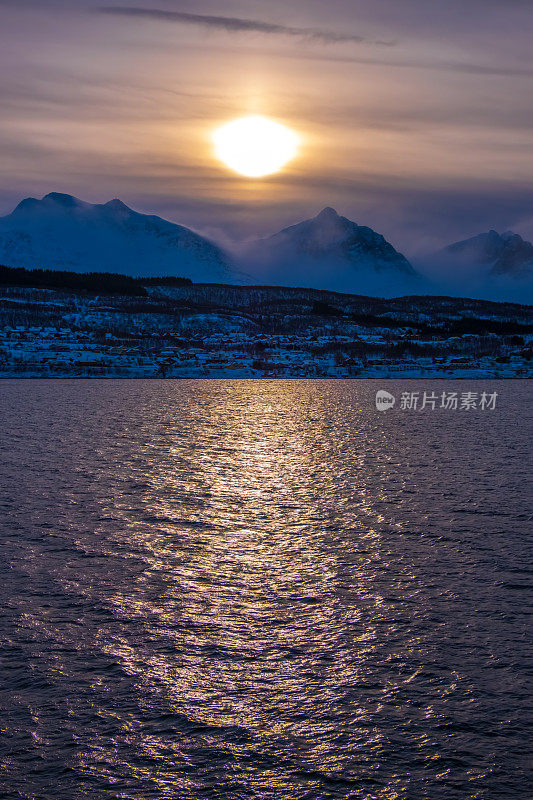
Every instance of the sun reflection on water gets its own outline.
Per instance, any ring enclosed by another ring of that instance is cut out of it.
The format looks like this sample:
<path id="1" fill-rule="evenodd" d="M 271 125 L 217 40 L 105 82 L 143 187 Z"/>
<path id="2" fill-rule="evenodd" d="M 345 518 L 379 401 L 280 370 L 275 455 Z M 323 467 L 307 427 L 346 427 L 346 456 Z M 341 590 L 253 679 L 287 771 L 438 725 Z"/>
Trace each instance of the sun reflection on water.
<path id="1" fill-rule="evenodd" d="M 215 392 L 216 403 L 205 400 L 180 424 L 166 428 L 162 440 L 147 442 L 142 472 L 142 502 L 124 509 L 124 527 L 114 535 L 142 554 L 144 569 L 134 588 L 123 586 L 109 597 L 114 613 L 139 623 L 150 638 L 131 647 L 129 630 L 112 640 L 104 629 L 98 642 L 104 651 L 119 659 L 128 673 L 142 681 L 146 691 L 162 699 L 174 715 L 182 715 L 184 727 L 240 730 L 246 739 L 261 737 L 264 747 L 276 749 L 280 741 L 298 741 L 298 762 L 303 770 L 317 761 L 334 774 L 349 769 L 350 752 L 328 748 L 322 740 L 339 685 L 364 685 L 366 664 L 374 657 L 378 635 L 374 614 L 384 600 L 372 579 L 371 565 L 379 560 L 381 514 L 375 511 L 376 488 L 359 451 L 344 453 L 345 473 L 332 472 L 344 440 L 346 420 L 335 418 L 328 402 L 305 387 L 277 383 L 250 393 Z M 368 741 L 369 708 L 350 699 L 336 736 L 349 729 L 353 738 Z M 338 549 L 339 536 L 351 544 L 345 554 Z M 376 731 L 371 735 L 371 747 L 377 747 L 382 735 Z M 180 755 L 186 756 L 190 745 L 182 743 Z M 173 397 L 168 397 L 168 411 L 172 410 Z"/>
<path id="2" fill-rule="evenodd" d="M 218 791 L 236 799 L 253 793 L 261 800 L 325 800 L 330 797 L 389 800 L 423 795 L 429 774 L 441 798 L 459 773 L 467 796 L 473 796 L 492 768 L 456 749 L 459 736 L 474 749 L 471 718 L 492 694 L 486 682 L 482 693 L 473 678 L 481 651 L 491 640 L 477 614 L 462 625 L 464 585 L 477 597 L 488 593 L 471 522 L 455 529 L 457 499 L 467 478 L 451 457 L 428 462 L 427 433 L 418 423 L 377 416 L 360 382 L 281 381 L 127 383 L 118 412 L 113 387 L 100 387 L 101 413 L 74 402 L 42 444 L 42 453 L 55 448 L 61 475 L 68 476 L 57 501 L 57 472 L 44 484 L 35 458 L 35 492 L 53 495 L 54 516 L 31 514 L 33 484 L 26 485 L 20 512 L 35 525 L 49 526 L 16 538 L 18 569 L 34 576 L 30 594 L 9 596 L 10 608 L 19 602 L 21 627 L 29 641 L 43 643 L 44 697 L 50 686 L 70 687 L 54 697 L 69 735 L 69 764 L 90 800 L 118 796 L 133 800 L 155 797 L 195 800 Z M 33 740 L 49 747 L 46 712 L 33 697 L 30 723 Z M 498 514 L 505 515 L 507 499 L 482 520 L 482 541 L 498 536 Z M 459 437 L 441 429 L 446 441 L 468 441 L 473 455 L 483 436 L 464 427 Z M 440 487 L 435 477 L 446 474 L 446 486 Z M 36 602 L 36 587 L 48 598 Z"/>

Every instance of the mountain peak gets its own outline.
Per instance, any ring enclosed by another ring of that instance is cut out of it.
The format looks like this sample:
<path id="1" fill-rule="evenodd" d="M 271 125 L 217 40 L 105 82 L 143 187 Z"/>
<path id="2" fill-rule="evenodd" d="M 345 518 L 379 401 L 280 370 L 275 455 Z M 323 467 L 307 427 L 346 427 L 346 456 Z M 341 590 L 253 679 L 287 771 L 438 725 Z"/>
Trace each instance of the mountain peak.
<path id="1" fill-rule="evenodd" d="M 11 215 L 17 215 L 18 213 L 29 212 L 33 211 L 39 206 L 41 202 L 37 198 L 29 197 L 19 202 L 13 211 Z"/>
<path id="2" fill-rule="evenodd" d="M 111 209 L 109 210 L 126 211 L 132 211 L 129 207 L 119 199 L 115 198 L 116 199 L 111 200 L 104 204 L 104 207 Z"/>
<path id="3" fill-rule="evenodd" d="M 341 219 L 336 211 L 336 210 L 331 207 L 325 207 L 316 217 L 317 220 L 336 220 Z"/>
<path id="4" fill-rule="evenodd" d="M 416 273 L 412 266 L 383 236 L 369 228 L 358 224 L 339 214 L 331 207 L 326 207 L 317 216 L 286 228 L 260 243 L 261 251 L 258 256 L 259 262 L 272 264 L 274 270 L 281 265 L 289 265 L 295 276 L 299 269 L 298 281 L 309 281 L 314 274 L 314 286 L 323 288 L 342 287 L 352 290 L 357 286 L 369 286 L 373 278 L 380 285 L 379 273 L 386 273 L 389 285 L 391 278 L 398 278 L 399 282 L 406 278 L 416 277 Z"/>
<path id="5" fill-rule="evenodd" d="M 518 234 L 509 230 L 504 232 L 501 236 L 502 239 L 507 242 L 511 241 L 517 243 L 526 241 Z"/>
<path id="6" fill-rule="evenodd" d="M 500 235 L 495 229 L 463 241 L 457 242 L 445 248 L 444 253 L 450 256 L 456 257 L 466 264 L 481 265 L 487 267 L 490 274 L 520 276 L 530 275 L 533 271 L 533 245 L 514 232 L 509 230 Z"/>
<path id="7" fill-rule="evenodd" d="M 55 192 L 51 192 L 43 197 L 43 202 L 48 201 L 60 206 L 67 208 L 70 208 L 78 206 L 80 202 L 78 199 L 71 195 L 62 193 Z"/>
<path id="8" fill-rule="evenodd" d="M 10 216 L 19 217 L 30 215 L 40 215 L 44 214 L 55 213 L 59 210 L 62 212 L 83 207 L 85 204 L 72 195 L 55 192 L 47 193 L 41 200 L 31 197 L 26 198 L 19 203 Z"/>
<path id="9" fill-rule="evenodd" d="M 109 201 L 100 207 L 110 219 L 117 220 L 126 220 L 135 215 L 134 212 L 124 203 L 120 199 L 116 198 Z"/>
<path id="10" fill-rule="evenodd" d="M 187 228 L 159 218 L 134 211 L 118 199 L 99 204 L 89 203 L 67 194 L 51 192 L 41 199 L 27 198 L 10 215 L 0 218 L 0 263 L 31 268 L 37 265 L 48 268 L 81 271 L 97 271 L 122 272 L 129 275 L 169 275 L 215 281 L 226 278 L 229 274 L 229 263 L 225 253 L 211 241 Z"/>
<path id="11" fill-rule="evenodd" d="M 518 242 L 524 241 L 521 236 L 513 231 L 508 230 L 500 234 L 497 230 L 492 229 L 486 234 L 481 234 L 481 238 L 484 238 L 492 242 L 496 243 L 507 242 L 511 241 Z M 477 237 L 473 237 L 474 239 Z"/>

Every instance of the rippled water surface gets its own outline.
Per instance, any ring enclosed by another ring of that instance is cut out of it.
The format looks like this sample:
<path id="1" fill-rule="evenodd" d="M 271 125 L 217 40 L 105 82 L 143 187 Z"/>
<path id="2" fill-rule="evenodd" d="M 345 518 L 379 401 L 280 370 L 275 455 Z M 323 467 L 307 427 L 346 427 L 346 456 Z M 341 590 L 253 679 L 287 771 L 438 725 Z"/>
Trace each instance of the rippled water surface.
<path id="1" fill-rule="evenodd" d="M 323 800 L 327 798 L 491 800 L 532 798 L 526 729 L 531 636 L 528 619 L 532 518 L 530 473 L 531 385 L 511 382 L 490 385 L 500 393 L 495 412 L 374 410 L 375 383 L 359 381 L 235 381 L 22 381 L 1 383 L 0 630 L 2 645 L 0 744 L 0 797 L 67 800 L 257 798 L 261 800 Z M 452 389 L 451 384 L 428 384 L 417 388 Z M 388 382 L 385 388 L 396 391 L 408 386 Z M 480 391 L 486 383 L 457 387 Z"/>

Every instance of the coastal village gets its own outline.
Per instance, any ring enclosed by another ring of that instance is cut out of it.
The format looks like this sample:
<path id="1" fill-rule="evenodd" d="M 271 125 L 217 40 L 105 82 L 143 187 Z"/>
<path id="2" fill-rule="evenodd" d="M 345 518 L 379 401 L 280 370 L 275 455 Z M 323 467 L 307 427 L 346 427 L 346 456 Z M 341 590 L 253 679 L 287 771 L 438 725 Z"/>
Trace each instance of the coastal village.
<path id="1" fill-rule="evenodd" d="M 0 377 L 139 378 L 533 378 L 533 316 L 528 306 L 449 298 L 412 297 L 387 300 L 300 289 L 193 285 L 186 287 L 151 286 L 144 297 L 103 296 L 50 289 L 0 286 Z"/>

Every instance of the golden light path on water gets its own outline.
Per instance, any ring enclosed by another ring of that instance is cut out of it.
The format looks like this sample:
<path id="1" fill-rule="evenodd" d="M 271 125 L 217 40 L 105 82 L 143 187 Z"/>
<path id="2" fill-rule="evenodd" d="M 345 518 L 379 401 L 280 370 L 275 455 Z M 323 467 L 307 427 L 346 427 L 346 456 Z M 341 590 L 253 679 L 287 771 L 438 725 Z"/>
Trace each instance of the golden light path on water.
<path id="1" fill-rule="evenodd" d="M 218 397 L 218 405 L 199 417 L 197 428 L 187 433 L 197 445 L 184 465 L 182 435 L 164 437 L 168 458 L 161 459 L 161 442 L 150 442 L 147 458 L 150 469 L 143 479 L 151 486 L 150 518 L 144 525 L 133 519 L 128 539 L 144 550 L 152 572 L 171 577 L 169 593 L 157 603 L 118 592 L 111 598 L 117 612 L 154 620 L 160 636 L 173 640 L 179 651 L 182 625 L 195 631 L 187 636 L 189 652 L 176 664 L 175 653 L 149 655 L 131 647 L 126 640 L 109 642 L 105 634 L 100 645 L 111 655 L 120 657 L 132 675 L 140 676 L 149 691 L 162 692 L 176 713 L 192 715 L 196 723 L 214 729 L 237 728 L 262 738 L 266 748 L 285 738 L 299 742 L 303 772 L 318 760 L 329 773 L 342 774 L 347 754 L 330 752 L 320 740 L 313 741 L 322 726 L 316 716 L 317 692 L 324 680 L 360 682 L 366 653 L 374 653 L 377 633 L 371 617 L 383 600 L 355 553 L 347 559 L 356 566 L 352 587 L 339 588 L 337 541 L 322 528 L 324 518 L 334 525 L 340 509 L 352 532 L 356 529 L 366 564 L 378 556 L 380 515 L 373 510 L 360 452 L 352 454 L 348 476 L 332 483 L 332 473 L 317 506 L 316 488 L 324 479 L 339 432 L 328 420 L 326 397 L 318 407 L 304 390 L 299 398 L 289 383 L 272 394 L 240 398 L 230 389 Z M 347 725 L 370 720 L 367 708 L 355 706 L 337 734 Z M 320 705 L 326 709 L 334 700 L 334 688 L 322 692 Z M 321 647 L 312 670 L 306 662 L 318 639 Z M 155 743 L 142 738 L 137 745 L 153 757 Z M 355 593 L 363 607 L 345 604 L 344 592 Z M 308 714 L 310 722 L 295 734 L 294 720 Z M 193 504 L 186 519 L 181 518 L 184 497 Z M 357 484 L 353 484 L 353 459 L 359 462 Z M 381 735 L 377 730 L 370 739 L 378 747 Z M 176 535 L 180 541 L 180 559 L 176 561 Z M 356 492 L 357 515 L 350 509 Z M 190 790 L 190 782 L 185 779 L 181 790 Z M 357 664 L 347 667 L 358 652 Z M 344 641 L 337 641 L 342 629 Z"/>
<path id="2" fill-rule="evenodd" d="M 119 785 L 124 798 L 220 796 L 291 800 L 339 797 L 391 800 L 409 797 L 447 798 L 460 778 L 462 796 L 477 796 L 494 769 L 484 743 L 468 720 L 496 712 L 503 673 L 479 670 L 479 653 L 490 664 L 490 616 L 474 611 L 494 602 L 495 586 L 483 583 L 487 567 L 479 547 L 478 528 L 485 547 L 508 548 L 497 520 L 509 520 L 513 492 L 493 503 L 489 473 L 478 456 L 499 434 L 477 418 L 457 420 L 451 437 L 450 416 L 419 417 L 376 413 L 370 383 L 355 381 L 113 381 L 91 383 L 79 398 L 75 382 L 66 382 L 52 402 L 57 419 L 45 432 L 32 466 L 54 451 L 66 485 L 58 487 L 54 476 L 54 531 L 52 560 L 40 552 L 39 567 L 45 584 L 64 599 L 60 619 L 76 611 L 67 626 L 24 600 L 25 625 L 32 637 L 55 642 L 43 655 L 49 685 L 77 686 L 57 699 L 73 742 L 71 767 L 87 798 L 109 798 Z M 477 517 L 464 492 L 466 476 L 475 476 L 489 514 Z M 35 736 L 45 739 L 46 714 L 33 699 Z M 31 433 L 37 424 L 37 402 L 24 415 Z M 19 563 L 32 564 L 34 544 Z M 24 503 L 36 502 L 29 482 Z M 434 792 L 424 795 L 429 780 Z"/>

